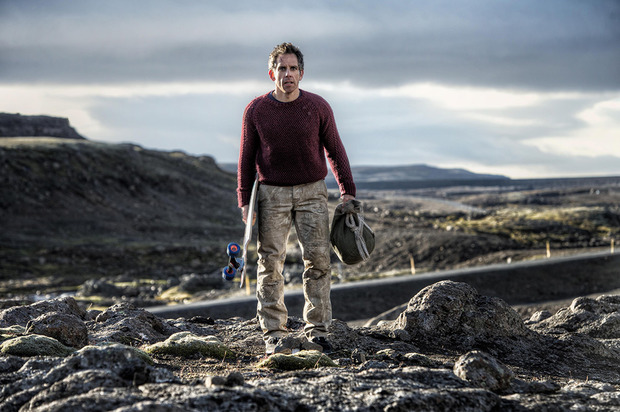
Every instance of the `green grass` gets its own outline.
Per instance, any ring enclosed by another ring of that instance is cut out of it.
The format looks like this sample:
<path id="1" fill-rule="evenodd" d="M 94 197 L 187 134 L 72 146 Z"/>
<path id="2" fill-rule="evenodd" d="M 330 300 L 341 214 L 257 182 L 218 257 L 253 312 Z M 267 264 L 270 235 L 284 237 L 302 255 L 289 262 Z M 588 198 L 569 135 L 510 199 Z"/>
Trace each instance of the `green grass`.
<path id="1" fill-rule="evenodd" d="M 511 239 L 520 244 L 531 246 L 548 241 L 563 243 L 580 236 L 593 238 L 605 239 L 619 235 L 620 228 L 614 226 L 606 214 L 606 210 L 601 207 L 575 207 L 559 208 L 555 207 L 543 208 L 519 208 L 513 207 L 500 210 L 488 215 L 477 218 L 472 218 L 464 216 L 449 216 L 433 221 L 436 226 L 445 230 L 457 230 L 470 235 L 488 234 L 500 236 Z"/>

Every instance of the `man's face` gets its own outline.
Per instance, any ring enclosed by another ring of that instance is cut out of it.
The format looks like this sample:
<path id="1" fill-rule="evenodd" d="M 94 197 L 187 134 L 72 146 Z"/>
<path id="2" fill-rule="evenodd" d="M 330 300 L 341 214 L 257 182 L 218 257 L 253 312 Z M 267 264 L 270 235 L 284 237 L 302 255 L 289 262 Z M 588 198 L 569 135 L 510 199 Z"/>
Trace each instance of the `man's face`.
<path id="1" fill-rule="evenodd" d="M 297 57 L 295 54 L 282 54 L 277 59 L 277 64 L 275 68 L 270 70 L 269 73 L 271 80 L 275 82 L 276 89 L 276 93 L 280 92 L 289 95 L 297 92 L 299 86 L 299 82 L 303 76 L 303 70 L 300 70 Z"/>

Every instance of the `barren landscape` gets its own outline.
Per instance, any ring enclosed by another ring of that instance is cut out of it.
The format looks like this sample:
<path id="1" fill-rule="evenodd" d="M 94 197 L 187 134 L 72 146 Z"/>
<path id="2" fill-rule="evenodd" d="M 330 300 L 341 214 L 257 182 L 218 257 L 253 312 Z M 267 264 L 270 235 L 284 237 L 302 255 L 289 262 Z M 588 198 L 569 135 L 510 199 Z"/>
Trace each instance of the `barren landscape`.
<path id="1" fill-rule="evenodd" d="M 243 230 L 235 200 L 235 176 L 219 169 L 212 158 L 146 150 L 134 145 L 112 145 L 80 140 L 37 138 L 0 138 L 0 201 L 2 232 L 0 236 L 0 297 L 27 301 L 69 293 L 86 303 L 104 307 L 119 301 L 131 301 L 141 307 L 239 294 L 235 286 L 221 280 L 219 273 L 226 260 L 224 252 L 227 242 L 240 240 Z M 377 246 L 369 261 L 347 268 L 333 256 L 333 281 L 340 282 L 410 273 L 413 268 L 416 273 L 546 257 L 548 246 L 553 256 L 610 249 L 617 238 L 620 217 L 620 178 L 591 178 L 477 186 L 453 184 L 448 187 L 390 190 L 360 189 L 358 197 L 364 203 L 364 216 L 377 235 Z M 285 273 L 290 287 L 301 281 L 301 256 L 292 231 Z M 337 205 L 337 194 L 332 191 L 332 209 Z"/>
<path id="2" fill-rule="evenodd" d="M 255 319 L 159 318 L 144 310 L 149 306 L 221 298 L 247 293 L 236 283 L 221 280 L 227 242 L 241 239 L 243 229 L 235 199 L 235 175 L 220 169 L 213 158 L 150 150 L 129 144 L 112 145 L 74 138 L 0 137 L 0 238 L 0 410 L 73 411 L 342 410 L 616 410 L 620 405 L 620 303 L 617 290 L 563 301 L 511 307 L 500 299 L 482 295 L 465 283 L 444 281 L 421 290 L 394 319 L 366 326 L 335 320 L 330 335 L 336 352 L 324 355 L 311 350 L 264 359 L 261 335 Z M 364 203 L 364 217 L 376 233 L 377 245 L 369 261 L 348 268 L 333 258 L 333 283 L 544 258 L 614 249 L 620 228 L 620 178 L 602 178 L 523 181 L 492 179 L 419 182 L 386 181 L 383 187 L 360 181 L 358 197 Z M 285 273 L 288 288 L 299 288 L 302 260 L 292 232 Z M 301 321 L 290 317 L 291 345 L 306 350 Z M 338 194 L 331 192 L 330 205 L 336 207 Z"/>

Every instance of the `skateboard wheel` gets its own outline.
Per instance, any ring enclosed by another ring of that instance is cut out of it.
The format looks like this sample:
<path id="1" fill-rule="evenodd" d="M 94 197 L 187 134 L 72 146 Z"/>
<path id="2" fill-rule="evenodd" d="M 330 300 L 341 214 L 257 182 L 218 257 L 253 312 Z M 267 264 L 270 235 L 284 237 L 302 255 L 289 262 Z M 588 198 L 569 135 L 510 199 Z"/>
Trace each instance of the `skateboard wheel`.
<path id="1" fill-rule="evenodd" d="M 228 244 L 227 249 L 227 255 L 231 257 L 235 257 L 238 256 L 241 250 L 241 248 L 238 243 L 232 242 Z"/>
<path id="2" fill-rule="evenodd" d="M 237 271 L 236 269 L 229 266 L 228 266 L 222 269 L 222 277 L 224 280 L 231 281 L 233 280 Z"/>

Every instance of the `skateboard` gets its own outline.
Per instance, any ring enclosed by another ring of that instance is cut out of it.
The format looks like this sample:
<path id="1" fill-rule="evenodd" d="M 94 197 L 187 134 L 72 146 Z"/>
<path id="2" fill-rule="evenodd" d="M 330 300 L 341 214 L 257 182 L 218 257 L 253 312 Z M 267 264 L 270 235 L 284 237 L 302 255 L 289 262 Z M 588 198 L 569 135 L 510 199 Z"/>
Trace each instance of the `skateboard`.
<path id="1" fill-rule="evenodd" d="M 230 242 L 227 247 L 227 254 L 229 258 L 228 265 L 222 269 L 222 276 L 225 280 L 232 281 L 237 273 L 239 271 L 243 271 L 244 261 L 239 255 L 241 249 L 240 245 L 234 242 Z"/>
<path id="2" fill-rule="evenodd" d="M 246 222 L 245 231 L 243 242 L 243 247 L 234 242 L 229 243 L 227 247 L 227 254 L 229 258 L 228 265 L 222 269 L 222 277 L 228 281 L 232 281 L 238 272 L 240 276 L 240 288 L 242 288 L 245 282 L 245 266 L 247 259 L 247 251 L 248 245 L 252 237 L 252 231 L 258 184 L 258 179 L 256 179 L 253 185 Z"/>

